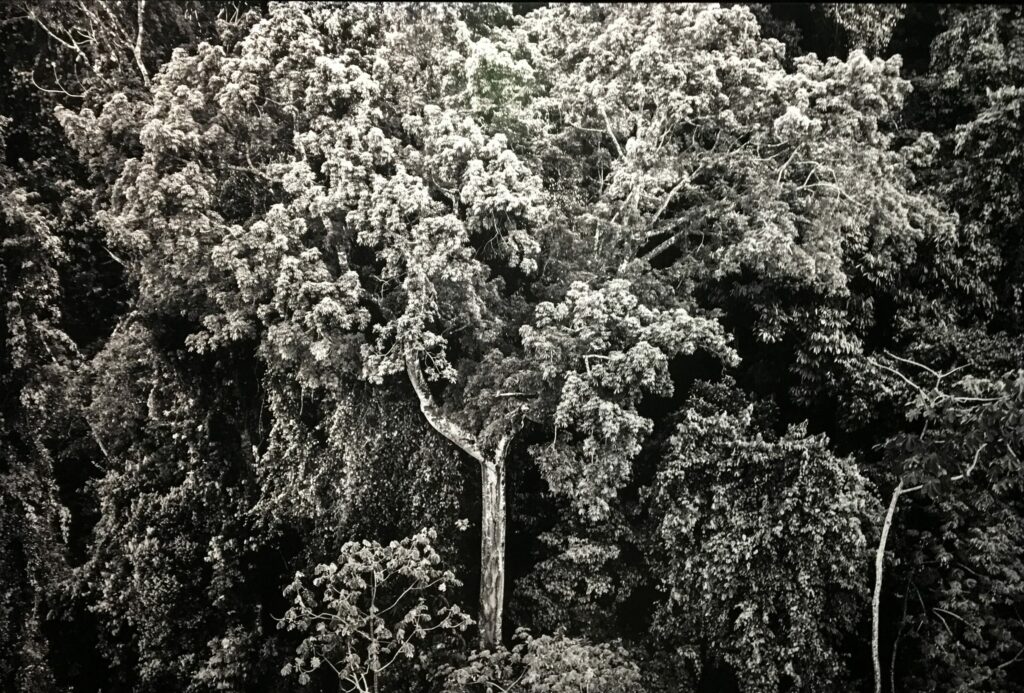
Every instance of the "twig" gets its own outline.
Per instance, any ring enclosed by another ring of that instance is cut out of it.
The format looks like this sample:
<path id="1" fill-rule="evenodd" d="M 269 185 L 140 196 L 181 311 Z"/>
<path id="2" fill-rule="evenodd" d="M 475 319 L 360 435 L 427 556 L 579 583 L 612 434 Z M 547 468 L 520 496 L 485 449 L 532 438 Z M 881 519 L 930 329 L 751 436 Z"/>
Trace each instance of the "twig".
<path id="1" fill-rule="evenodd" d="M 75 51 L 84 64 L 92 68 L 88 58 L 77 42 L 72 41 L 70 42 L 61 38 L 48 27 L 39 17 L 33 9 L 28 16 L 33 21 L 47 34 L 61 45 L 71 50 Z"/>
<path id="2" fill-rule="evenodd" d="M 1024 653 L 1024 646 L 1016 654 L 1013 658 L 1001 664 L 996 666 L 996 669 L 1003 669 L 1011 665 L 1019 660 Z"/>

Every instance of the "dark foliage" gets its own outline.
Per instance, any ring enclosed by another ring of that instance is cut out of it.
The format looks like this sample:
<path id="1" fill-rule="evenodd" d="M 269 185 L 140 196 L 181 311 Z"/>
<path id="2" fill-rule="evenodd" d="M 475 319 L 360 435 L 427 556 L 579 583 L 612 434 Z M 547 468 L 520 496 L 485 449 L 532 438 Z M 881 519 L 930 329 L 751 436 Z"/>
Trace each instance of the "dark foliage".
<path id="1" fill-rule="evenodd" d="M 1024 242 L 1024 12 L 1017 6 L 795 4 L 709 5 L 426 4 L 19 0 L 0 7 L 0 610 L 0 690 L 20 693 L 142 691 L 515 691 L 523 693 L 828 690 L 1005 693 L 1024 692 Z M 876 553 L 884 572 L 875 604 Z"/>

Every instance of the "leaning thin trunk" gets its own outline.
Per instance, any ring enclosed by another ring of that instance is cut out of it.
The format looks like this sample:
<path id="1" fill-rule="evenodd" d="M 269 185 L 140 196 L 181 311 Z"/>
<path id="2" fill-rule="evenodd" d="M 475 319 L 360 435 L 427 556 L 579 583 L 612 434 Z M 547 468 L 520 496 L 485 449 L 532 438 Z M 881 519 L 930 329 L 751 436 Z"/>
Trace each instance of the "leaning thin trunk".
<path id="1" fill-rule="evenodd" d="M 922 489 L 924 485 L 917 485 L 909 488 L 904 486 L 904 482 L 901 478 L 893 492 L 883 526 L 876 554 L 875 567 L 875 582 L 872 606 L 872 650 L 874 670 L 875 693 L 881 693 L 882 687 L 880 654 L 879 649 L 880 603 L 884 566 L 884 557 L 888 536 L 893 520 L 899 498 L 903 495 L 912 493 Z M 950 477 L 949 481 L 959 481 L 968 478 L 979 463 L 980 455 L 988 443 L 979 446 L 974 455 L 971 463 L 963 473 Z"/>
<path id="2" fill-rule="evenodd" d="M 883 577 L 885 550 L 889 533 L 895 512 L 898 500 L 904 489 L 902 478 L 893 492 L 883 526 L 876 554 L 875 567 L 875 582 L 872 606 L 872 649 L 874 672 L 875 693 L 881 693 L 882 688 L 881 665 L 879 647 L 880 613 L 880 605 Z"/>
<path id="3" fill-rule="evenodd" d="M 502 616 L 504 597 L 506 516 L 505 505 L 505 464 L 504 455 L 498 455 L 496 460 L 488 460 L 481 463 L 482 509 L 481 536 L 481 571 L 479 627 L 481 649 L 493 648 L 501 642 Z"/>

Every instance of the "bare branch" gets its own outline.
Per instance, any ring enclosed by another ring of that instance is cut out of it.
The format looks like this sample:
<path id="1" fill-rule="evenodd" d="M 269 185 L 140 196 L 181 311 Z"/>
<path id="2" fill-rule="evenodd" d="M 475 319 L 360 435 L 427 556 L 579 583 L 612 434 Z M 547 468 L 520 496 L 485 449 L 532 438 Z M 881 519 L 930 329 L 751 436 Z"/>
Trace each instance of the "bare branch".
<path id="1" fill-rule="evenodd" d="M 781 184 L 781 180 L 787 168 L 799 151 L 799 147 L 796 147 L 791 153 L 787 160 L 783 163 L 779 170 L 776 182 L 777 186 Z"/>
<path id="2" fill-rule="evenodd" d="M 978 464 L 980 454 L 987 444 L 982 444 L 976 451 L 974 456 L 972 462 L 964 473 L 950 477 L 949 481 L 959 481 L 969 477 Z M 904 495 L 921 490 L 925 486 L 922 484 L 911 487 L 905 488 L 901 491 L 901 495 Z"/>
<path id="3" fill-rule="evenodd" d="M 622 148 L 620 145 L 618 140 L 614 134 L 610 120 L 604 107 L 600 106 L 600 111 L 604 119 L 606 126 L 606 131 L 613 141 L 620 157 L 624 157 L 624 153 Z"/>
<path id="4" fill-rule="evenodd" d="M 676 230 L 677 228 L 685 223 L 686 219 L 678 219 L 659 233 L 663 233 L 667 231 L 671 231 L 671 235 L 666 239 L 650 250 L 638 256 L 642 259 L 646 259 L 650 261 L 656 258 L 679 242 L 682 238 L 691 233 L 695 233 L 691 229 L 687 228 Z M 703 232 L 695 232 L 700 233 L 701 239 L 700 243 L 695 250 L 699 250 L 704 245 L 705 235 Z"/>
<path id="5" fill-rule="evenodd" d="M 1020 649 L 1013 658 L 999 665 L 997 665 L 996 669 L 1003 669 L 1013 664 L 1019 660 L 1024 654 L 1024 648 Z"/>
<path id="6" fill-rule="evenodd" d="M 87 56 L 76 42 L 63 39 L 59 36 L 46 25 L 33 9 L 28 15 L 30 19 L 54 40 L 66 48 L 75 52 L 83 63 L 91 68 L 91 64 Z"/>
<path id="7" fill-rule="evenodd" d="M 933 607 L 933 612 L 939 612 L 944 613 L 960 621 L 973 630 L 977 628 L 971 624 L 962 617 L 955 613 L 951 611 L 937 607 Z"/>
<path id="8" fill-rule="evenodd" d="M 923 393 L 923 388 L 898 370 L 880 362 L 873 358 L 869 357 L 868 362 L 877 368 L 896 376 L 913 389 Z"/>
<path id="9" fill-rule="evenodd" d="M 670 190 L 662 204 L 657 211 L 648 226 L 652 227 L 659 219 L 680 189 L 692 179 L 692 176 L 687 176 L 682 179 Z M 701 169 L 698 166 L 698 171 Z"/>
<path id="10" fill-rule="evenodd" d="M 918 368 L 924 370 L 938 379 L 942 379 L 942 375 L 937 371 L 926 365 L 905 357 L 901 357 L 886 350 L 883 352 L 889 357 L 895 360 Z"/>
<path id="11" fill-rule="evenodd" d="M 0 27 L 15 23 L 19 21 L 30 20 L 32 18 L 28 15 L 20 15 L 7 18 L 0 20 Z"/>
<path id="12" fill-rule="evenodd" d="M 108 247 L 104 245 L 104 249 L 111 258 L 116 262 L 123 267 L 127 267 L 125 261 L 117 255 Z"/>
<path id="13" fill-rule="evenodd" d="M 84 94 L 75 94 L 70 92 L 62 86 L 58 79 L 56 82 L 56 89 L 47 88 L 41 85 L 36 81 L 34 73 L 30 71 L 28 73 L 31 84 L 37 89 L 44 93 L 59 94 L 71 98 L 79 99 L 84 98 Z"/>
<path id="14" fill-rule="evenodd" d="M 879 655 L 879 638 L 880 602 L 884 565 L 885 548 L 898 501 L 901 496 L 922 489 L 923 485 L 905 488 L 902 477 L 893 492 L 883 525 L 875 560 L 875 583 L 872 604 L 872 650 L 874 669 L 875 693 L 881 693 L 881 665 Z M 977 466 L 981 453 L 987 444 L 982 444 L 975 452 L 972 462 L 964 473 L 953 477 L 949 480 L 957 481 L 968 477 Z M 940 614 L 936 613 L 943 623 L 948 626 Z"/>

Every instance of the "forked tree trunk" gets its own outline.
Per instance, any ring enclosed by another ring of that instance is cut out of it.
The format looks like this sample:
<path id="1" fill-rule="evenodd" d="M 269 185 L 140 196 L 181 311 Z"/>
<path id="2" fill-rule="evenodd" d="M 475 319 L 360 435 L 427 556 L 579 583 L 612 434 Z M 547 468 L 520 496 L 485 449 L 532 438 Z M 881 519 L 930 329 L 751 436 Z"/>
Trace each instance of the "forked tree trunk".
<path id="1" fill-rule="evenodd" d="M 504 596 L 506 527 L 505 478 L 506 460 L 514 435 L 513 431 L 502 436 L 492 454 L 486 454 L 475 435 L 447 416 L 435 401 L 426 382 L 416 353 L 406 353 L 406 372 L 419 400 L 421 410 L 430 426 L 481 464 L 481 533 L 480 606 L 478 618 L 480 649 L 492 649 L 501 643 Z"/>
<path id="2" fill-rule="evenodd" d="M 496 460 L 481 462 L 482 519 L 481 524 L 481 571 L 479 625 L 480 645 L 482 649 L 490 649 L 501 643 L 502 629 L 502 613 L 504 598 L 506 523 L 505 492 L 505 460 L 503 455 Z"/>

